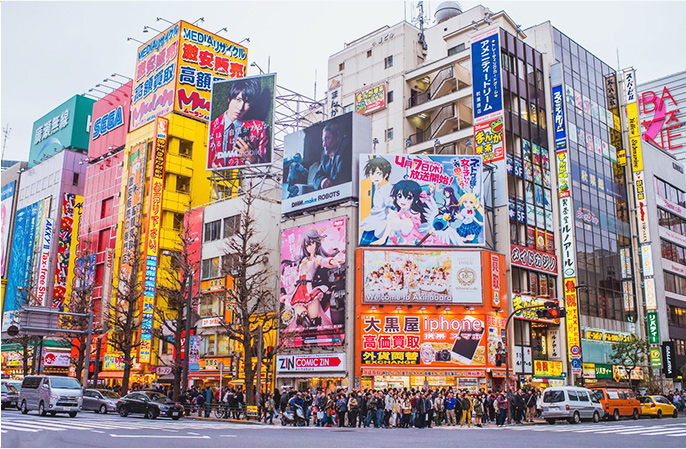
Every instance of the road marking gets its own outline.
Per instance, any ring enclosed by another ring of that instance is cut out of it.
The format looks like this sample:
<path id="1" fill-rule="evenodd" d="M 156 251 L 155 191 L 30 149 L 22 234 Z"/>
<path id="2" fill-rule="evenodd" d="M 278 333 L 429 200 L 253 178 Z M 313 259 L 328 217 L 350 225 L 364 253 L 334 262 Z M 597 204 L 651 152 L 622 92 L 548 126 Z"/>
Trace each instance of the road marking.
<path id="1" fill-rule="evenodd" d="M 237 435 L 219 435 L 222 437 L 237 437 Z"/>
<path id="2" fill-rule="evenodd" d="M 200 435 L 199 433 L 191 432 L 186 432 L 190 435 Z"/>
<path id="3" fill-rule="evenodd" d="M 91 432 L 96 433 L 102 434 L 106 433 L 104 431 L 96 430 L 91 430 Z"/>
<path id="4" fill-rule="evenodd" d="M 110 437 L 117 438 L 163 438 L 170 439 L 168 438 L 183 439 L 210 439 L 210 437 L 206 435 L 201 435 L 203 436 L 197 435 L 157 435 L 126 435 L 110 434 Z"/>

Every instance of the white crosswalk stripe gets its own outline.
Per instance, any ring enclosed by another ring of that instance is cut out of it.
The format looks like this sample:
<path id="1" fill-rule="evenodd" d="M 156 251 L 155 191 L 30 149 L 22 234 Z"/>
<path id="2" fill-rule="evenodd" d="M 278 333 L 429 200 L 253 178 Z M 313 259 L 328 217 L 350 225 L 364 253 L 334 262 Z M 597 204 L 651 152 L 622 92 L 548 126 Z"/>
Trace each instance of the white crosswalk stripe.
<path id="1" fill-rule="evenodd" d="M 617 424 L 602 424 L 574 425 L 544 425 L 513 427 L 509 427 L 508 430 L 525 431 L 543 433 L 550 432 L 561 433 L 565 432 L 610 435 L 629 435 L 652 436 L 663 435 L 667 436 L 680 437 L 686 436 L 686 423 L 661 424 L 645 425 Z"/>

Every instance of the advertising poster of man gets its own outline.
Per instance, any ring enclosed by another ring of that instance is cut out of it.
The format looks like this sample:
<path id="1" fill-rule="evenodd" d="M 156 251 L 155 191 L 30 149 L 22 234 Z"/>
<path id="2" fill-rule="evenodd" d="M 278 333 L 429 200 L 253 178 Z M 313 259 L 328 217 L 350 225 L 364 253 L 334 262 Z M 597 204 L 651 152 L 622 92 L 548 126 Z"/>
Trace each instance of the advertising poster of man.
<path id="1" fill-rule="evenodd" d="M 286 136 L 284 140 L 284 163 L 282 209 L 284 213 L 317 207 L 356 196 L 353 187 L 357 181 L 356 175 L 357 157 L 354 155 L 362 150 L 367 151 L 371 150 L 371 123 L 369 119 L 354 113 L 349 113 L 312 126 L 308 128 Z"/>
<path id="2" fill-rule="evenodd" d="M 282 234 L 280 293 L 280 336 L 283 347 L 301 347 L 342 345 L 345 337 L 346 229 L 346 218 L 344 217 L 286 230 Z"/>
<path id="3" fill-rule="evenodd" d="M 481 266 L 481 254 L 476 251 L 375 250 L 363 250 L 363 272 L 364 278 L 363 303 L 408 303 L 431 304 L 483 304 Z"/>
<path id="4" fill-rule="evenodd" d="M 207 168 L 209 171 L 241 168 L 252 165 L 265 165 L 272 163 L 275 80 L 275 74 L 265 75 L 213 82 L 208 144 L 208 157 Z"/>
<path id="5" fill-rule="evenodd" d="M 484 245 L 484 210 L 482 204 L 482 160 L 480 156 L 428 155 L 376 155 L 362 154 L 359 163 L 360 189 L 360 245 L 399 246 L 455 246 L 460 247 Z"/>

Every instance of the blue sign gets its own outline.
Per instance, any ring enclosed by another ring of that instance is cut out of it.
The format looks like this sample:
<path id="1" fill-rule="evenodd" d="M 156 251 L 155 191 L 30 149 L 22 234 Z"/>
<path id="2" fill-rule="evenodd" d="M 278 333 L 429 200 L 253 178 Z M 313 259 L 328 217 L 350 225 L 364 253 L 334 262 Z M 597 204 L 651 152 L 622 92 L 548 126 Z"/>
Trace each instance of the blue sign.
<path id="1" fill-rule="evenodd" d="M 37 223 L 38 203 L 34 203 L 18 211 L 15 218 L 15 227 L 13 236 L 11 256 L 9 267 L 3 312 L 8 312 L 19 309 L 22 305 L 18 300 L 20 296 L 17 288 L 21 287 L 25 288 L 29 286 L 33 256 L 34 240 L 34 234 Z"/>
<path id="2" fill-rule="evenodd" d="M 552 87 L 553 117 L 555 144 L 555 151 L 566 151 L 567 147 L 566 142 L 567 137 L 566 134 L 566 128 L 564 106 L 564 94 L 562 89 L 562 85 Z"/>
<path id="3" fill-rule="evenodd" d="M 124 124 L 124 115 L 123 108 L 120 104 L 116 109 L 113 109 L 95 120 L 93 124 L 93 134 L 92 139 L 94 140 L 103 135 L 115 129 Z"/>
<path id="4" fill-rule="evenodd" d="M 473 92 L 473 103 L 474 119 L 502 110 L 501 62 L 500 57 L 499 27 L 491 31 L 494 33 L 471 43 L 471 49 Z"/>
<path id="5" fill-rule="evenodd" d="M 581 359 L 579 358 L 572 358 L 571 360 L 571 364 L 573 368 L 581 368 L 582 364 Z"/>

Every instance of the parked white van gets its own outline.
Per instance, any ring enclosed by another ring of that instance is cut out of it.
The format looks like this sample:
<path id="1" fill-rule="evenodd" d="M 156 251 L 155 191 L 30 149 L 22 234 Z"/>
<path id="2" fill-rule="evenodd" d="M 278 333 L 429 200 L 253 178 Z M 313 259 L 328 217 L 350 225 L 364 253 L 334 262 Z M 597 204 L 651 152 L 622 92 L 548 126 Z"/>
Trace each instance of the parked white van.
<path id="1" fill-rule="evenodd" d="M 598 422 L 604 413 L 601 403 L 591 390 L 581 387 L 569 386 L 548 387 L 543 391 L 542 406 L 542 416 L 550 424 L 554 424 L 557 419 L 563 419 L 573 424 L 579 423 L 583 419 L 588 419 L 594 422 Z"/>
<path id="2" fill-rule="evenodd" d="M 83 396 L 83 390 L 79 382 L 74 378 L 58 376 L 44 376 L 28 376 L 24 378 L 19 395 L 19 407 L 22 413 L 25 414 L 32 410 L 38 410 L 40 416 L 44 416 L 48 414 L 53 415 L 57 413 L 68 413 L 71 418 L 76 417 L 78 412 L 82 410 Z"/>

